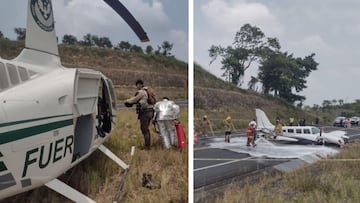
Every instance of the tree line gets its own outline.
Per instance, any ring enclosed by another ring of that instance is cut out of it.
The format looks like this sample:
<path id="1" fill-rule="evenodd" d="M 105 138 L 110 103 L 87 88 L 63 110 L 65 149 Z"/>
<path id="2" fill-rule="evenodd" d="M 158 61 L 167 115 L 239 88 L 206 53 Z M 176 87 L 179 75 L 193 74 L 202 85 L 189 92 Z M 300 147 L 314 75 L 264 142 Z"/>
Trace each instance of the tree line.
<path id="1" fill-rule="evenodd" d="M 134 45 L 126 41 L 122 41 L 114 45 L 108 37 L 101 37 L 89 33 L 84 35 L 82 40 L 78 40 L 76 36 L 69 34 L 65 34 L 61 40 L 62 44 L 73 45 L 77 45 L 95 47 L 109 48 L 112 49 L 125 51 L 138 53 L 142 53 L 158 55 L 169 56 L 173 57 L 174 56 L 171 52 L 172 48 L 173 48 L 173 44 L 168 41 L 163 41 L 162 44 L 157 46 L 156 50 L 150 45 L 146 46 L 145 50 L 140 46 Z M 17 36 L 17 40 L 25 40 L 26 34 L 26 28 L 14 28 L 14 31 Z M 0 38 L 6 38 L 1 31 L 0 30 Z"/>
<path id="2" fill-rule="evenodd" d="M 249 24 L 245 24 L 236 32 L 233 43 L 226 47 L 212 45 L 209 50 L 209 55 L 211 59 L 210 64 L 219 58 L 222 65 L 221 69 L 224 71 L 222 75 L 228 81 L 238 86 L 242 85 L 246 69 L 252 68 L 251 64 L 258 63 L 258 76 L 252 76 L 248 84 L 248 88 L 252 90 L 256 90 L 256 84 L 261 82 L 262 88 L 261 92 L 265 94 L 270 94 L 284 99 L 293 104 L 297 102 L 300 107 L 305 99 L 303 95 L 295 94 L 306 88 L 306 79 L 312 71 L 317 70 L 318 63 L 314 60 L 315 54 L 311 53 L 303 58 L 294 56 L 286 51 L 280 51 L 281 47 L 278 39 L 266 37 L 260 28 Z"/>

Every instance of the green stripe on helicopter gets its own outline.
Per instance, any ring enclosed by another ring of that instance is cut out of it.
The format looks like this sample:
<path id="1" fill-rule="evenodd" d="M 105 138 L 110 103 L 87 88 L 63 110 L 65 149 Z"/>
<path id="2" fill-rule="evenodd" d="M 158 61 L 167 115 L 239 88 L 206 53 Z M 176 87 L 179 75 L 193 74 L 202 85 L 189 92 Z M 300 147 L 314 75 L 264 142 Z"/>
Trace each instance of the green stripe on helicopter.
<path id="1" fill-rule="evenodd" d="M 40 125 L 21 129 L 16 130 L 2 133 L 0 133 L 0 144 L 4 144 L 22 139 L 35 135 L 51 131 L 60 128 L 68 126 L 73 124 L 73 119 L 66 119 L 68 120 L 58 121 L 54 122 Z"/>
<path id="2" fill-rule="evenodd" d="M 55 118 L 68 116 L 72 116 L 72 114 L 64 114 L 66 115 L 61 115 L 46 117 L 38 118 L 34 119 L 30 119 L 18 121 L 16 121 L 5 123 L 0 123 L 0 128 L 3 127 L 4 127 L 20 124 L 32 122 L 37 121 L 50 119 Z"/>

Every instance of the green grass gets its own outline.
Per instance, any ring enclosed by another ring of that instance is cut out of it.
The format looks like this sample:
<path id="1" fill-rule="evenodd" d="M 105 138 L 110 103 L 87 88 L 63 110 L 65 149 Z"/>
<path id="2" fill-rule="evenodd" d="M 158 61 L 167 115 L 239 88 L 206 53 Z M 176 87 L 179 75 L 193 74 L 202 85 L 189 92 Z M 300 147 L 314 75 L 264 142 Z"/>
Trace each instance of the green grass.
<path id="1" fill-rule="evenodd" d="M 360 202 L 360 176 L 359 172 L 360 162 L 360 141 L 349 145 L 345 149 L 335 156 L 327 159 L 322 160 L 289 173 L 279 174 L 274 177 L 267 177 L 255 183 L 251 182 L 240 188 L 235 187 L 226 191 L 224 195 L 213 201 L 215 202 L 291 202 L 304 203 L 331 202 L 335 203 L 340 202 Z"/>
<path id="2" fill-rule="evenodd" d="M 169 150 L 164 149 L 158 134 L 152 131 L 152 145 L 151 150 L 140 150 L 143 145 L 143 139 L 135 112 L 130 110 L 123 110 L 117 113 L 116 127 L 104 144 L 108 148 L 125 162 L 130 165 L 130 170 L 125 183 L 125 189 L 122 195 L 121 202 L 187 202 L 188 192 L 188 150 L 180 151 L 176 148 Z M 101 152 L 95 151 L 91 156 L 60 177 L 61 180 L 81 192 L 89 196 L 98 202 L 111 202 L 117 191 L 119 183 L 123 176 L 123 170 Z M 59 202 L 72 202 L 44 186 L 42 187 L 4 200 L 4 202 L 50 202 L 54 203 Z M 161 183 L 162 188 L 151 190 L 142 187 L 142 174 L 146 172 L 153 175 L 154 182 Z M 180 120 L 182 121 L 186 134 L 188 127 L 188 112 L 186 108 L 182 108 Z M 135 154 L 131 160 L 130 151 L 132 146 L 136 147 Z"/>

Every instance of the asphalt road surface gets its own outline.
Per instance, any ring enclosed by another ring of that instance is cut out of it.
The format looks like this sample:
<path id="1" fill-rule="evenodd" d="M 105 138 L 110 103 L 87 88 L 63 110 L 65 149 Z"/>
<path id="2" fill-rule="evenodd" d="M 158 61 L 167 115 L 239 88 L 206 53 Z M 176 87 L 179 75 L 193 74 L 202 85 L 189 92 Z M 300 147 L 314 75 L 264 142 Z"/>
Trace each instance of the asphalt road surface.
<path id="1" fill-rule="evenodd" d="M 199 142 L 194 146 L 194 191 L 203 190 L 204 187 L 233 179 L 235 177 L 244 177 L 257 171 L 263 169 L 270 167 L 281 169 L 288 168 L 285 170 L 291 170 L 291 167 L 296 167 L 305 162 L 310 163 L 318 158 L 310 153 L 309 155 L 300 154 L 298 159 L 297 155 L 286 157 L 287 156 L 272 157 L 271 150 L 261 149 L 262 144 L 258 144 L 255 148 L 245 146 L 245 134 L 239 134 L 232 135 L 231 141 L 235 141 L 232 144 L 224 142 L 223 134 L 213 137 L 199 138 Z M 284 144 L 276 144 L 274 150 L 281 151 L 281 155 L 288 154 L 292 154 L 297 151 L 304 151 L 304 150 L 300 147 L 307 147 L 305 151 L 313 150 L 324 149 L 326 153 L 330 153 L 334 150 L 341 150 L 336 146 L 327 146 L 326 148 L 322 146 L 304 146 Z M 329 127 L 325 127 L 325 132 L 336 130 L 345 130 L 350 138 L 350 141 L 360 137 L 360 127 L 354 127 L 349 129 Z"/>

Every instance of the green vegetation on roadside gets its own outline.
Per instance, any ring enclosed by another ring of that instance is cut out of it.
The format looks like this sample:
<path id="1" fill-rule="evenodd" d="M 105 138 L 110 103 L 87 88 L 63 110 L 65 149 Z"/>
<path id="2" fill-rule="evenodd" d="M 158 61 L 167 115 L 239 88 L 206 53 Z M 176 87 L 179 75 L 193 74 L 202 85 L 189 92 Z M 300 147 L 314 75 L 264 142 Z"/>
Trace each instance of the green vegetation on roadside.
<path id="1" fill-rule="evenodd" d="M 231 186 L 225 191 L 224 195 L 211 202 L 250 202 L 254 203 L 273 202 L 285 203 L 285 202 L 308 203 L 319 203 L 356 202 L 360 202 L 360 176 L 359 172 L 360 162 L 360 141 L 346 145 L 346 148 L 336 155 L 322 160 L 310 165 L 304 166 L 303 168 L 287 173 L 277 175 L 273 177 L 265 177 L 256 183 L 250 182 L 241 187 Z"/>

